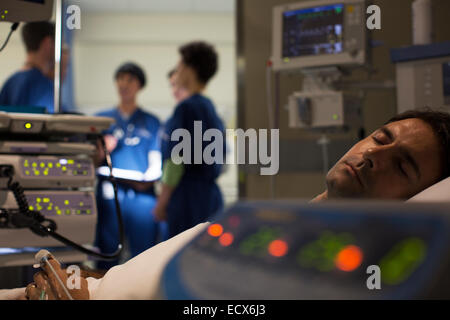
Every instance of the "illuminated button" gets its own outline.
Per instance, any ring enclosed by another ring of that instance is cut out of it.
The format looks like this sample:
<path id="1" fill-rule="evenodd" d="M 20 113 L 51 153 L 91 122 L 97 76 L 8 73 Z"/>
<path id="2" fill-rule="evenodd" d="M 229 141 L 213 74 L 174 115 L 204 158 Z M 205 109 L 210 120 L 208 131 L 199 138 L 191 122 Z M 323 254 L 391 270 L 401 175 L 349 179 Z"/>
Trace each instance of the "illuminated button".
<path id="1" fill-rule="evenodd" d="M 46 170 L 45 169 L 43 173 L 46 177 L 48 175 L 48 171 Z"/>
<path id="2" fill-rule="evenodd" d="M 29 208 L 30 211 L 33 211 L 34 209 L 34 207 L 30 205 Z"/>
<path id="3" fill-rule="evenodd" d="M 282 240 L 273 240 L 269 245 L 268 250 L 271 255 L 276 257 L 280 257 L 284 256 L 287 252 L 288 250 L 288 246 L 286 242 Z"/>
<path id="4" fill-rule="evenodd" d="M 26 122 L 24 125 L 25 128 L 27 129 L 31 129 L 32 127 L 32 123 Z"/>
<path id="5" fill-rule="evenodd" d="M 48 168 L 53 168 L 53 163 L 49 162 L 51 163 L 48 163 Z"/>
<path id="6" fill-rule="evenodd" d="M 43 202 L 45 203 L 49 203 L 50 201 L 50 199 L 48 198 L 43 198 Z"/>
<path id="7" fill-rule="evenodd" d="M 208 227 L 208 234 L 213 237 L 219 237 L 223 232 L 223 227 L 219 224 L 213 224 Z"/>
<path id="8" fill-rule="evenodd" d="M 89 208 L 87 211 L 86 209 L 87 214 L 91 214 L 91 210 Z"/>
<path id="9" fill-rule="evenodd" d="M 226 232 L 221 235 L 219 239 L 219 243 L 223 246 L 226 246 L 224 247 L 231 245 L 234 239 L 233 235 L 230 233 Z"/>
<path id="10" fill-rule="evenodd" d="M 67 169 L 66 165 L 65 167 L 64 165 L 62 168 L 62 171 L 66 171 Z"/>
<path id="11" fill-rule="evenodd" d="M 66 215 L 70 215 L 71 214 L 71 210 L 70 209 L 66 209 L 65 212 Z"/>
<path id="12" fill-rule="evenodd" d="M 43 209 L 41 205 L 40 207 L 39 203 L 37 206 L 36 204 L 36 209 L 37 211 L 41 211 Z"/>
<path id="13" fill-rule="evenodd" d="M 339 116 L 337 114 L 333 114 L 332 118 L 334 119 L 332 120 L 338 120 Z"/>
<path id="14" fill-rule="evenodd" d="M 77 168 L 81 168 L 81 164 L 77 164 Z"/>
<path id="15" fill-rule="evenodd" d="M 56 163 L 56 167 L 59 168 L 61 167 L 61 164 L 60 163 Z"/>
<path id="16" fill-rule="evenodd" d="M 35 169 L 34 173 L 37 177 L 38 176 L 40 175 L 40 171 L 36 170 Z"/>
<path id="17" fill-rule="evenodd" d="M 59 207 L 57 206 L 54 207 L 56 208 L 54 209 L 59 210 Z"/>
<path id="18" fill-rule="evenodd" d="M 61 213 L 61 210 L 57 210 L 56 213 L 59 215 L 61 215 L 62 211 Z"/>
<path id="19" fill-rule="evenodd" d="M 41 202 L 41 198 L 36 198 L 36 202 L 39 203 Z"/>
<path id="20" fill-rule="evenodd" d="M 362 262 L 363 256 L 362 252 L 360 248 L 354 245 L 348 245 L 341 250 L 337 255 L 335 260 L 335 264 L 338 269 L 349 272 L 354 270 L 360 266 Z"/>
<path id="21" fill-rule="evenodd" d="M 28 160 L 25 160 L 24 163 L 24 167 L 29 167 L 29 165 Z"/>
<path id="22" fill-rule="evenodd" d="M 41 168 L 44 168 L 45 167 L 45 163 L 43 162 L 41 162 L 40 165 Z"/>
<path id="23" fill-rule="evenodd" d="M 76 214 L 80 214 L 81 212 L 81 210 L 76 210 Z"/>
<path id="24" fill-rule="evenodd" d="M 69 164 L 74 164 L 74 160 L 72 159 L 70 159 L 66 162 Z"/>
<path id="25" fill-rule="evenodd" d="M 32 165 L 33 168 L 36 168 L 37 167 L 37 163 L 35 162 L 33 162 Z"/>
<path id="26" fill-rule="evenodd" d="M 53 207 L 52 209 L 52 206 L 48 206 L 47 209 L 47 211 L 52 211 Z"/>
<path id="27" fill-rule="evenodd" d="M 83 173 L 83 175 L 87 175 L 88 174 L 86 170 L 84 170 Z"/>
<path id="28" fill-rule="evenodd" d="M 65 205 L 69 205 L 69 200 L 65 200 L 64 203 Z"/>
<path id="29" fill-rule="evenodd" d="M 73 170 L 73 175 L 77 175 L 78 173 L 78 171 L 77 170 Z"/>
<path id="30" fill-rule="evenodd" d="M 82 206 L 85 204 L 82 202 L 80 202 L 79 205 Z"/>
<path id="31" fill-rule="evenodd" d="M 354 11 L 354 7 L 352 5 L 348 5 L 347 7 L 347 11 L 348 13 L 352 13 Z"/>
<path id="32" fill-rule="evenodd" d="M 30 171 L 28 170 L 26 170 L 25 173 L 26 175 L 30 175 Z"/>

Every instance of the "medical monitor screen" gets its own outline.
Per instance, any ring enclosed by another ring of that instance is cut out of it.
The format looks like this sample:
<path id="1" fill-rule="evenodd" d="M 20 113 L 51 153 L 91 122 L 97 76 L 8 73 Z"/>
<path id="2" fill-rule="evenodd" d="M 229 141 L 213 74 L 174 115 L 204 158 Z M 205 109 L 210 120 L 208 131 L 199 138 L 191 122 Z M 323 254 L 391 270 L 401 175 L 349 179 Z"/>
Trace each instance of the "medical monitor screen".
<path id="1" fill-rule="evenodd" d="M 329 5 L 283 12 L 283 58 L 287 58 L 314 55 L 342 53 L 343 49 L 343 38 L 344 4 Z"/>
<path id="2" fill-rule="evenodd" d="M 442 68 L 443 76 L 443 83 L 444 101 L 445 105 L 450 105 L 450 62 L 446 62 L 448 63 L 443 63 L 443 70 Z"/>

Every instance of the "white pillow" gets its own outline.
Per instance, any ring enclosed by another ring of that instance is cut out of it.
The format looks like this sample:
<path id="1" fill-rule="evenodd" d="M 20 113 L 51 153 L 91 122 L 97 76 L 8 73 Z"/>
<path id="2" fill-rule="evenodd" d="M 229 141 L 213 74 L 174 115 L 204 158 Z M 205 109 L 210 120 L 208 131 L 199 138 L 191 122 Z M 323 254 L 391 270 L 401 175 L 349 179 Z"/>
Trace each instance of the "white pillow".
<path id="1" fill-rule="evenodd" d="M 414 196 L 406 202 L 450 202 L 450 177 L 449 177 L 433 185 Z"/>

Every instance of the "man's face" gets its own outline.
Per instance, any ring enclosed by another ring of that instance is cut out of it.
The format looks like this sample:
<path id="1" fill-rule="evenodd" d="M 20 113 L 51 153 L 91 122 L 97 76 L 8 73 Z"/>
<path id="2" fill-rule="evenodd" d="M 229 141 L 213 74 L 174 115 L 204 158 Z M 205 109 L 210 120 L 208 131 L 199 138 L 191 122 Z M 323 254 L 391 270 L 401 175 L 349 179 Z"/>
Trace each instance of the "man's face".
<path id="1" fill-rule="evenodd" d="M 139 80 L 134 76 L 128 73 L 123 73 L 119 74 L 116 80 L 117 87 L 118 91 L 121 101 L 125 102 L 134 101 L 136 98 L 137 94 L 141 88 Z"/>
<path id="2" fill-rule="evenodd" d="M 418 193 L 439 180 L 443 168 L 443 164 L 440 155 L 439 142 L 432 129 L 426 122 L 416 118 L 412 118 L 390 123 L 377 130 L 368 137 L 354 145 L 335 165 L 327 174 L 328 198 L 376 198 L 407 199 Z"/>

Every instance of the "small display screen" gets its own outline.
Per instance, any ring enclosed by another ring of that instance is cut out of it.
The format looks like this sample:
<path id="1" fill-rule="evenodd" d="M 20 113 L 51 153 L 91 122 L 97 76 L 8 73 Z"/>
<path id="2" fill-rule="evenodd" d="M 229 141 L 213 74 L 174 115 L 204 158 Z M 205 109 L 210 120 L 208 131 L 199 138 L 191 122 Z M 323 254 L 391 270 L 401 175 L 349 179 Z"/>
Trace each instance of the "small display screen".
<path id="1" fill-rule="evenodd" d="M 330 54 L 339 53 L 343 51 L 343 36 L 344 4 L 337 4 L 304 9 L 289 11 L 283 13 L 283 58 L 295 57 L 311 55 Z"/>
<path id="2" fill-rule="evenodd" d="M 443 85 L 444 101 L 445 105 L 450 105 L 450 62 L 445 62 L 447 63 L 443 63 L 442 67 L 443 79 Z"/>
<path id="3" fill-rule="evenodd" d="M 43 4 L 45 3 L 45 0 L 21 0 L 19 1 L 29 2 Z"/>

